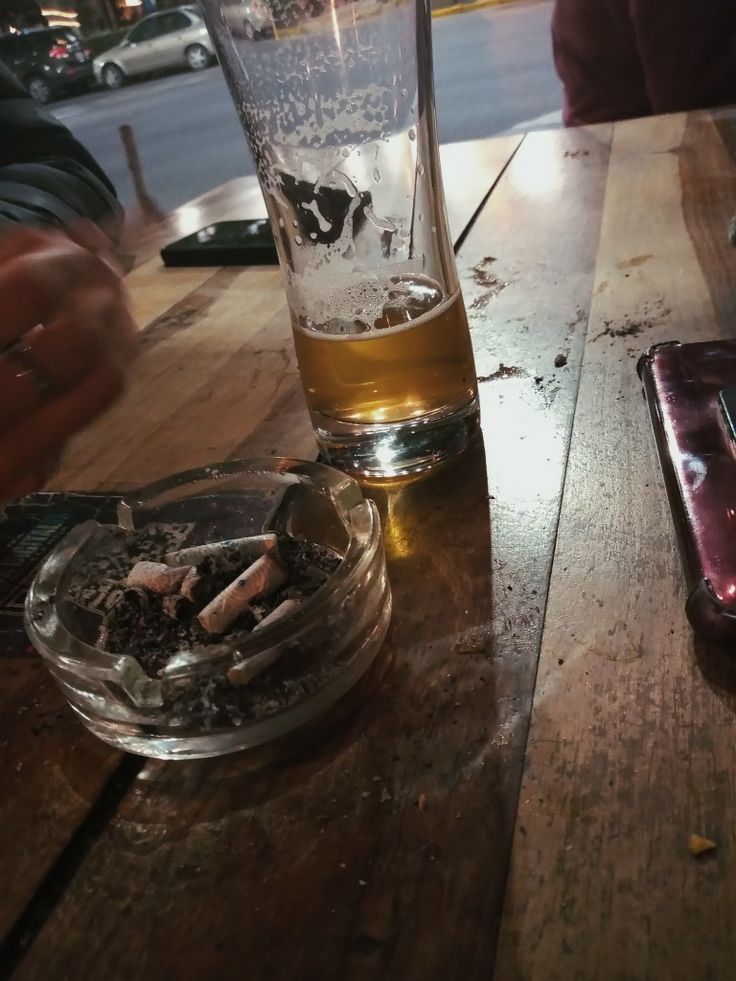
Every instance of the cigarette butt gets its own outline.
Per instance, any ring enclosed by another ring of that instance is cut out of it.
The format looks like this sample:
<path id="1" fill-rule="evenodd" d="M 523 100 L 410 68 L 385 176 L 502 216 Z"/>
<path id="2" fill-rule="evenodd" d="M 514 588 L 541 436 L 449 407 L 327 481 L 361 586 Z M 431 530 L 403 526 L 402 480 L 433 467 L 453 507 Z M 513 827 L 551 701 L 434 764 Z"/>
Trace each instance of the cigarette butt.
<path id="1" fill-rule="evenodd" d="M 202 576 L 196 566 L 192 566 L 188 571 L 181 584 L 180 591 L 182 595 L 191 601 L 194 602 L 193 590 L 199 582 Z"/>
<path id="2" fill-rule="evenodd" d="M 177 591 L 188 572 L 188 568 L 171 568 L 164 564 L 147 561 L 142 561 L 135 564 L 128 574 L 124 584 L 130 587 L 142 587 L 161 594 L 172 593 Z"/>
<path id="3" fill-rule="evenodd" d="M 275 647 L 255 655 L 250 658 L 231 667 L 227 673 L 228 679 L 233 685 L 240 686 L 246 685 L 257 676 L 277 662 L 283 653 L 283 647 Z M 293 613 L 300 605 L 298 601 L 291 599 L 287 599 L 278 606 L 253 629 L 252 633 Z"/>
<path id="4" fill-rule="evenodd" d="M 260 630 L 285 617 L 290 615 L 298 609 L 300 605 L 299 601 L 289 597 L 276 607 L 253 628 L 253 633 Z"/>
<path id="5" fill-rule="evenodd" d="M 250 601 L 259 596 L 267 594 L 279 588 L 287 580 L 287 574 L 280 562 L 269 553 L 260 557 L 210 602 L 198 615 L 199 622 L 210 634 L 221 634 L 248 608 Z"/>
<path id="6" fill-rule="evenodd" d="M 165 564 L 172 567 L 195 566 L 206 559 L 215 559 L 218 571 L 232 571 L 268 552 L 277 550 L 277 536 L 273 533 L 236 539 L 230 539 L 191 547 L 168 553 L 162 558 Z"/>
<path id="7" fill-rule="evenodd" d="M 246 660 L 239 663 L 230 668 L 227 673 L 228 680 L 235 686 L 245 686 L 257 676 L 269 668 L 279 660 L 283 652 L 282 647 L 275 647 L 254 655 Z"/>

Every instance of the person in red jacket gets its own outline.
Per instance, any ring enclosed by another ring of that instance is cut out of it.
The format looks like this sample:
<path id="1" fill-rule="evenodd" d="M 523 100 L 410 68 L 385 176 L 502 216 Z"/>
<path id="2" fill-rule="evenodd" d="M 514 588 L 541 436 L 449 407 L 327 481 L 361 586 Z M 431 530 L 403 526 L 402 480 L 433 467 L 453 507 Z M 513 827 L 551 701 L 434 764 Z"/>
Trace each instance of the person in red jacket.
<path id="1" fill-rule="evenodd" d="M 565 89 L 564 122 L 570 126 L 724 105 L 736 102 L 736 0 L 555 0 L 552 24 L 554 62 Z"/>

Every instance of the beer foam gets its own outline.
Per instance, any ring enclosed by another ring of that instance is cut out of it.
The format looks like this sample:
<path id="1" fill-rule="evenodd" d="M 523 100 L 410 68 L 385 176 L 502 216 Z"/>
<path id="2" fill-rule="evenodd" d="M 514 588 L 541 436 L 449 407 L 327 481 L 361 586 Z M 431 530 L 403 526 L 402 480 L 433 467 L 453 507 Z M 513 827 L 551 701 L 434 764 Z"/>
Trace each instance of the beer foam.
<path id="1" fill-rule="evenodd" d="M 294 330 L 313 339 L 339 343 L 346 342 L 361 342 L 381 339 L 405 332 L 412 329 L 420 327 L 448 310 L 458 299 L 461 291 L 458 289 L 427 313 L 410 321 L 395 326 L 378 329 L 371 326 L 368 330 L 354 333 L 327 333 L 316 328 L 306 328 L 296 323 L 292 324 Z M 388 292 L 395 285 L 390 283 L 385 285 Z M 346 320 L 353 318 L 346 316 Z"/>
<path id="2" fill-rule="evenodd" d="M 358 319 L 369 321 L 371 326 L 374 320 L 379 316 L 391 290 L 397 287 L 385 273 L 372 275 L 366 269 L 356 272 L 354 263 L 335 251 L 347 247 L 351 234 L 346 231 L 336 245 L 335 250 L 328 250 L 329 259 L 320 266 L 306 266 L 299 274 L 287 269 L 286 280 L 290 306 L 294 313 L 315 322 L 325 322 L 338 316 L 347 320 Z M 415 271 L 412 263 L 393 263 L 391 267 L 391 276 L 412 275 Z"/>

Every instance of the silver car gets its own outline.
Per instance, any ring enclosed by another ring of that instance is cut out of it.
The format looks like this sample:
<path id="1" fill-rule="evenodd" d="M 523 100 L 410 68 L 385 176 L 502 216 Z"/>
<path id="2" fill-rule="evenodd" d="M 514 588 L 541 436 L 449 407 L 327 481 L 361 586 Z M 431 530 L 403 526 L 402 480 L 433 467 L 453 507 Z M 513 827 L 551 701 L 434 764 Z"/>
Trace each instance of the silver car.
<path id="1" fill-rule="evenodd" d="M 203 20 L 195 8 L 181 7 L 144 17 L 131 30 L 119 45 L 97 56 L 94 61 L 94 72 L 98 82 L 110 89 L 119 89 L 128 78 L 167 69 L 187 66 L 194 71 L 202 70 L 211 64 L 215 56 L 214 48 Z"/>
<path id="2" fill-rule="evenodd" d="M 243 36 L 251 40 L 272 36 L 274 32 L 270 9 L 265 0 L 224 0 L 222 11 L 225 20 L 235 36 Z"/>

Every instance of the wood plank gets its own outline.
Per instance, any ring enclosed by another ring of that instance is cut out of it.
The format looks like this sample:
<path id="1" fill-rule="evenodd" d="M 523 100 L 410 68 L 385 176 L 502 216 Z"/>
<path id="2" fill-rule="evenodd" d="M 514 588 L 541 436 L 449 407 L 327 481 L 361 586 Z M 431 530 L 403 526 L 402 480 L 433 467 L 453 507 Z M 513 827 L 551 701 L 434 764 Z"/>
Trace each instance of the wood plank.
<path id="1" fill-rule="evenodd" d="M 449 226 L 453 241 L 457 242 L 506 165 L 523 140 L 523 135 L 510 135 L 496 138 L 447 144 L 440 147 L 440 155 Z"/>
<path id="2" fill-rule="evenodd" d="M 161 317 L 176 304 L 180 302 L 207 282 L 217 272 L 211 268 L 165 268 L 159 258 L 153 258 L 131 271 L 126 278 L 126 285 L 130 298 L 132 315 L 140 330 L 147 328 L 151 323 Z"/>
<path id="3" fill-rule="evenodd" d="M 255 767 L 246 756 L 189 764 L 148 764 L 16 973 L 22 981 L 67 973 L 143 977 L 224 977 L 246 964 L 252 978 L 488 978 L 491 971 L 525 738 L 585 322 L 591 293 L 607 162 L 609 127 L 596 130 L 533 135 L 526 140 L 464 245 L 458 262 L 471 312 L 482 390 L 486 444 L 474 447 L 457 467 L 412 485 L 379 494 L 396 611 L 384 654 L 392 661 L 382 686 L 352 720 L 296 760 Z M 535 205 L 532 219 L 518 220 L 530 195 Z M 568 366 L 555 371 L 554 358 L 564 350 Z"/>
<path id="4" fill-rule="evenodd" d="M 0 779 L 3 790 L 0 800 L 0 826 L 3 840 L 2 859 L 3 888 L 0 892 L 0 939 L 9 930 L 31 898 L 35 889 L 88 810 L 117 764 L 121 756 L 83 730 L 38 658 L 0 658 L 2 674 L 0 701 L 3 723 L 0 732 Z"/>
<path id="5" fill-rule="evenodd" d="M 79 437 L 66 453 L 62 469 L 53 479 L 55 489 L 131 487 L 183 469 L 228 458 L 232 449 L 260 424 L 285 383 L 296 384 L 297 372 L 278 269 L 232 269 L 221 270 L 150 325 L 142 337 L 142 353 L 125 396 L 106 416 Z"/>
<path id="6" fill-rule="evenodd" d="M 635 368 L 636 356 L 654 342 L 733 337 L 736 259 L 725 232 L 736 202 L 736 168 L 707 115 L 621 123 L 615 129 L 596 281 L 541 657 L 526 767 L 517 822 L 497 974 L 497 979 L 657 979 L 732 978 L 735 955 L 736 892 L 732 858 L 736 842 L 733 743 L 736 678 L 733 662 L 695 645 L 685 619 L 683 579 L 647 414 Z M 699 861 L 689 855 L 686 846 L 690 832 L 716 839 L 718 852 Z"/>

